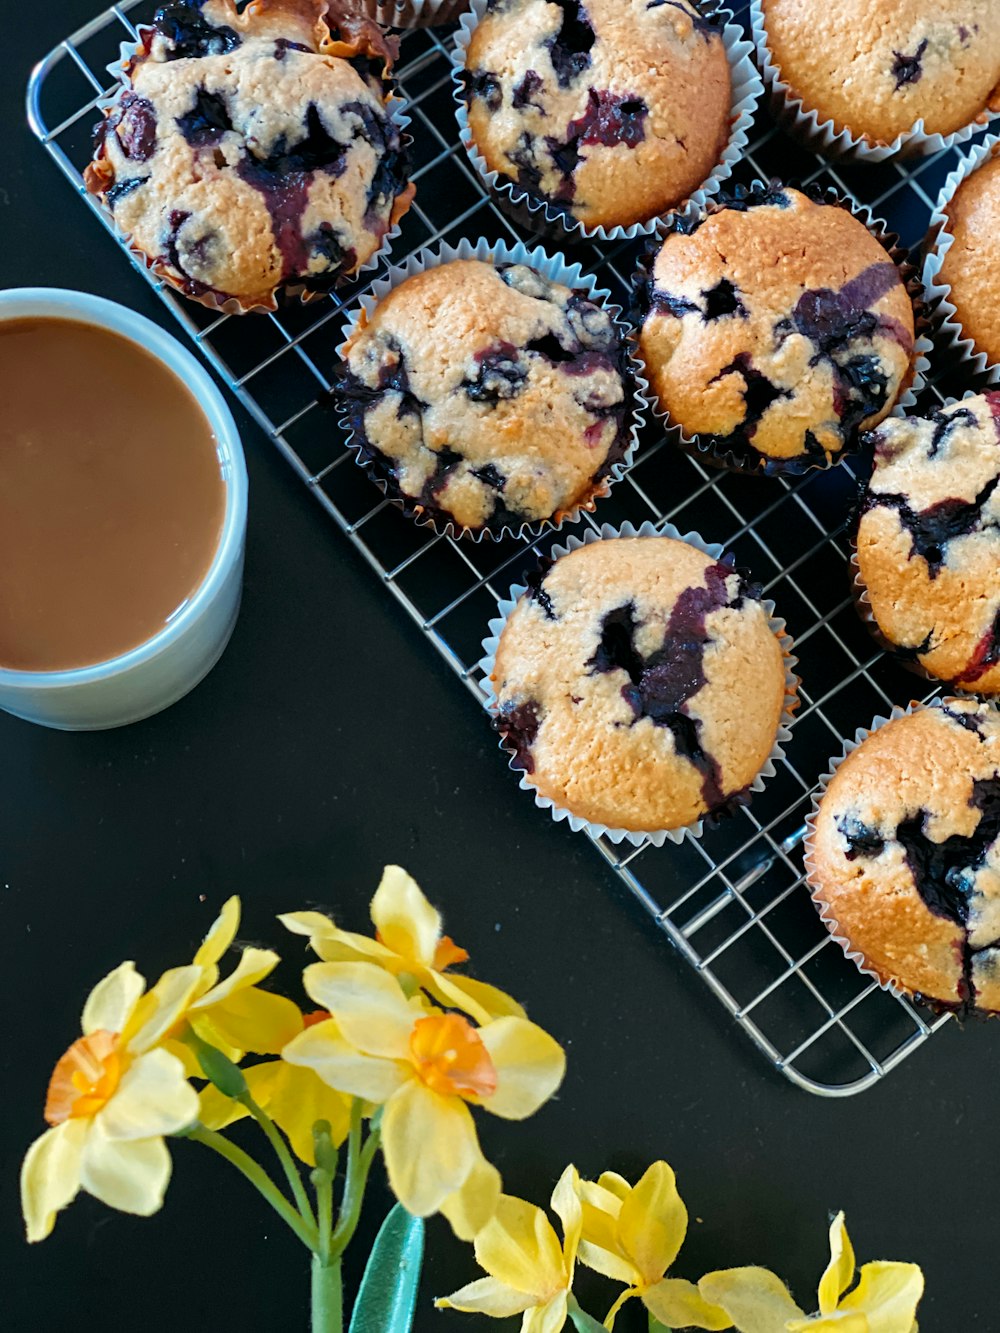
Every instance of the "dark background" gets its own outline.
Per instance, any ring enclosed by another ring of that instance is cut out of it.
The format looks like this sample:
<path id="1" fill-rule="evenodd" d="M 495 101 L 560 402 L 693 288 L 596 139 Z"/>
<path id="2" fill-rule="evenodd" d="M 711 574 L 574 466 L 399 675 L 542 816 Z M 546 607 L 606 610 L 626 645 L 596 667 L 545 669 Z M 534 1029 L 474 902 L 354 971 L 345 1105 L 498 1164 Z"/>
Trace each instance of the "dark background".
<path id="1" fill-rule="evenodd" d="M 21 1237 L 16 1172 L 25 1147 L 41 1131 L 44 1090 L 55 1059 L 78 1034 L 78 1012 L 89 987 L 126 956 L 149 977 L 187 959 L 226 895 L 238 891 L 244 902 L 244 935 L 285 953 L 285 986 L 292 987 L 300 950 L 273 919 L 277 912 L 320 903 L 358 930 L 385 861 L 405 864 L 444 913 L 448 931 L 471 952 L 477 974 L 511 990 L 568 1049 L 569 1072 L 559 1097 L 523 1126 L 480 1119 L 484 1146 L 503 1169 L 507 1189 L 543 1203 L 567 1160 L 590 1176 L 610 1167 L 633 1177 L 660 1155 L 673 1163 L 693 1221 L 676 1273 L 696 1279 L 707 1268 L 759 1261 L 781 1272 L 808 1309 L 825 1260 L 828 1210 L 844 1207 L 859 1256 L 919 1260 L 929 1282 L 920 1320 L 923 1333 L 996 1328 L 995 1205 L 1000 1178 L 995 1029 L 952 1025 L 872 1091 L 839 1103 L 808 1096 L 773 1074 L 584 840 L 539 814 L 505 769 L 481 712 L 249 421 L 239 413 L 251 475 L 251 506 L 243 610 L 230 649 L 205 683 L 165 714 L 119 732 L 61 735 L 0 715 L 0 999 L 4 1150 L 0 1190 L 0 1325 L 8 1333 L 94 1326 L 133 1330 L 306 1328 L 308 1260 L 243 1182 L 197 1145 L 174 1145 L 175 1174 L 163 1212 L 145 1222 L 114 1213 L 82 1195 L 43 1245 L 29 1249 Z M 166 313 L 66 186 L 24 125 L 23 92 L 31 63 L 93 12 L 94 0 L 69 0 L 52 7 L 5 7 L 2 117 L 8 145 L 0 178 L 0 286 L 51 284 L 97 291 L 166 323 Z M 479 1275 L 471 1252 L 436 1218 L 428 1224 L 428 1256 L 416 1328 L 462 1328 L 462 1315 L 435 1315 L 430 1300 Z M 388 1200 L 378 1179 L 356 1250 L 362 1252 Z M 603 1316 L 611 1295 L 599 1284 L 591 1308 Z"/>

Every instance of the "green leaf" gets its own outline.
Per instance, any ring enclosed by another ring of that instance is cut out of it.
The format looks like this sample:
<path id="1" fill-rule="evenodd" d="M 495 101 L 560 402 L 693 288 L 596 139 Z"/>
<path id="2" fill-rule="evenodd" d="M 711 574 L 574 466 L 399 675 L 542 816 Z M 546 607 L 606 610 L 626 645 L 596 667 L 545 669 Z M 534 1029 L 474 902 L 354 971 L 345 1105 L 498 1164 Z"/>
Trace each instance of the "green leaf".
<path id="1" fill-rule="evenodd" d="M 377 1236 L 367 1264 L 351 1319 L 349 1333 L 409 1333 L 412 1326 L 424 1250 L 424 1221 L 408 1213 L 401 1204 L 396 1204 L 387 1216 Z"/>
<path id="2" fill-rule="evenodd" d="M 583 1310 L 577 1302 L 574 1296 L 570 1292 L 568 1310 L 569 1318 L 578 1333 L 606 1333 L 605 1326 Z"/>
<path id="3" fill-rule="evenodd" d="M 247 1085 L 243 1073 L 237 1065 L 219 1050 L 203 1040 L 192 1031 L 187 1036 L 186 1040 L 193 1048 L 205 1077 L 225 1096 L 235 1100 L 242 1098 L 247 1092 Z"/>

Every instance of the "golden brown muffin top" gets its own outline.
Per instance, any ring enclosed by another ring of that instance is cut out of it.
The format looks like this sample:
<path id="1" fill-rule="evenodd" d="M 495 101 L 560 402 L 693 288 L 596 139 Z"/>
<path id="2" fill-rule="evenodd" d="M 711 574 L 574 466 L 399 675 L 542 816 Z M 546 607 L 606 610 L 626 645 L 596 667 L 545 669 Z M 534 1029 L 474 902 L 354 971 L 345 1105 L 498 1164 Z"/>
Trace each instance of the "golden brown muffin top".
<path id="1" fill-rule="evenodd" d="M 909 380 L 914 343 L 914 317 L 911 302 L 893 259 L 859 219 L 839 205 L 818 202 L 793 189 L 777 187 L 712 212 L 690 232 L 679 228 L 667 235 L 653 263 L 639 343 L 652 386 L 665 412 L 690 436 L 698 435 L 741 464 L 775 471 L 831 462 L 855 443 L 858 429 L 873 426 L 888 414 Z"/>
<path id="2" fill-rule="evenodd" d="M 718 161 L 729 136 L 732 94 L 730 69 L 720 34 L 685 0 L 494 0 L 472 35 L 466 58 L 465 85 L 471 136 L 490 169 L 511 180 L 528 193 L 589 226 L 629 225 L 652 218 L 684 200 L 704 182 Z"/>
<path id="3" fill-rule="evenodd" d="M 320 290 L 367 263 L 411 198 L 399 131 L 386 109 L 386 89 L 378 75 L 383 53 L 368 72 L 343 57 L 359 48 L 330 37 L 321 0 L 259 0 L 239 14 L 230 0 L 210 0 L 202 7 L 169 4 L 160 10 L 126 69 L 130 85 L 99 126 L 95 160 L 87 170 L 88 188 L 102 196 L 132 244 L 175 286 L 194 298 L 236 299 L 241 306 L 274 305 L 275 289 L 300 282 Z"/>
<path id="4" fill-rule="evenodd" d="M 885 638 L 914 658 L 927 672 L 962 689 L 983 694 L 1000 694 L 1000 391 L 966 399 L 929 417 L 887 420 L 868 440 L 874 447 L 874 471 L 861 503 L 856 543 L 858 565 L 878 627 Z"/>
<path id="5" fill-rule="evenodd" d="M 993 706 L 966 699 L 947 699 L 939 706 L 925 707 L 877 729 L 841 763 L 821 800 L 809 853 L 810 881 L 816 901 L 828 909 L 828 923 L 880 977 L 904 990 L 950 1006 L 1000 1010 L 1000 715 Z"/>
<path id="6" fill-rule="evenodd" d="M 993 155 L 961 183 L 946 208 L 948 232 L 954 240 L 943 257 L 939 281 L 951 285 L 950 299 L 956 308 L 956 316 L 966 337 L 972 339 L 978 352 L 984 353 L 991 364 L 1000 364 L 1000 157 Z"/>
<path id="7" fill-rule="evenodd" d="M 416 510 L 450 520 L 459 528 L 497 530 L 557 517 L 589 501 L 627 449 L 631 406 L 624 340 L 609 311 L 585 296 L 523 264 L 497 266 L 480 260 L 453 260 L 408 278 L 386 296 L 350 341 L 339 389 L 362 449 L 391 490 Z"/>
<path id="8" fill-rule="evenodd" d="M 874 144 L 890 143 L 922 119 L 927 133 L 951 134 L 996 108 L 1000 75 L 1000 6 L 993 0 L 814 0 L 762 0 L 768 48 L 783 80 L 807 110 Z"/>
<path id="9" fill-rule="evenodd" d="M 518 602 L 501 633 L 493 676 L 499 703 L 498 728 L 531 786 L 560 807 L 591 822 L 634 831 L 682 828 L 743 794 L 759 773 L 775 745 L 786 691 L 784 656 L 765 609 L 738 572 L 684 542 L 661 536 L 597 540 L 559 558 Z"/>

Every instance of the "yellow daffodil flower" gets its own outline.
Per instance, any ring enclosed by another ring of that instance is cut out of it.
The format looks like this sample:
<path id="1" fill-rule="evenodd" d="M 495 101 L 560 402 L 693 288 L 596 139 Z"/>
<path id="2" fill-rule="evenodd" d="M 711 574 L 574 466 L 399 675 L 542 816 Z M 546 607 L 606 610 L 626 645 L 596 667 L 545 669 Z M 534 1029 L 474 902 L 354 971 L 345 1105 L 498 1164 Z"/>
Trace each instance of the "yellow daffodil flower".
<path id="1" fill-rule="evenodd" d="M 242 1070 L 251 1097 L 284 1131 L 296 1155 L 311 1167 L 316 1165 L 312 1127 L 320 1119 L 329 1122 L 332 1142 L 338 1147 L 346 1138 L 349 1130 L 352 1098 L 331 1088 L 310 1068 L 290 1064 L 279 1059 L 261 1063 Z M 201 1091 L 199 1120 L 209 1129 L 220 1130 L 250 1114 L 246 1106 L 227 1097 L 211 1084 Z M 306 1029 L 330 1017 L 325 1010 L 303 1016 Z"/>
<path id="2" fill-rule="evenodd" d="M 371 962 L 396 976 L 410 977 L 444 1006 L 462 1010 L 480 1024 L 501 1016 L 524 1017 L 523 1009 L 503 991 L 471 978 L 446 974 L 448 968 L 468 960 L 467 952 L 442 933 L 442 919 L 409 874 L 397 866 L 387 866 L 370 907 L 371 918 L 376 928 L 376 939 L 339 929 L 329 917 L 315 911 L 285 914 L 278 918 L 291 932 L 309 937 L 310 946 L 324 962 Z"/>
<path id="3" fill-rule="evenodd" d="M 435 1302 L 436 1306 L 500 1319 L 522 1314 L 521 1333 L 559 1333 L 566 1323 L 581 1228 L 581 1209 L 576 1168 L 569 1166 L 557 1183 L 550 1204 L 562 1223 L 564 1238 L 562 1246 L 544 1210 L 515 1197 L 501 1195 L 495 1215 L 477 1235 L 474 1244 L 477 1261 L 488 1275 Z"/>
<path id="4" fill-rule="evenodd" d="M 664 1276 L 678 1255 L 687 1232 L 688 1214 L 677 1190 L 674 1171 L 662 1160 L 652 1165 L 634 1187 L 616 1173 L 604 1172 L 597 1182 L 581 1181 L 582 1227 L 579 1261 L 608 1277 L 626 1284 L 626 1290 L 610 1309 L 605 1326 L 612 1329 L 619 1310 L 628 1299 L 638 1297 L 652 1315 L 667 1327 L 691 1327 L 715 1330 L 729 1328 L 733 1323 L 725 1310 L 704 1300 L 694 1283 Z"/>
<path id="5" fill-rule="evenodd" d="M 411 1213 L 423 1217 L 442 1210 L 460 1237 L 470 1240 L 493 1213 L 500 1190 L 499 1175 L 482 1155 L 469 1105 L 479 1106 L 503 1118 L 519 1120 L 531 1115 L 557 1090 L 565 1070 L 565 1054 L 552 1037 L 526 1019 L 507 1015 L 476 1028 L 462 1015 L 440 1011 L 418 996 L 408 1000 L 397 980 L 370 962 L 314 963 L 302 975 L 307 993 L 333 1016 L 301 1032 L 281 1053 L 288 1063 L 313 1069 L 328 1086 L 382 1107 L 381 1128 L 383 1152 L 390 1183 L 396 1196 Z"/>
<path id="6" fill-rule="evenodd" d="M 159 1210 L 170 1177 L 171 1159 L 162 1136 L 179 1132 L 198 1119 L 198 1096 L 186 1079 L 183 1064 L 166 1050 L 155 1048 L 184 1011 L 198 983 L 198 968 L 179 968 L 166 975 L 154 1004 L 144 995 L 145 981 L 127 961 L 98 984 L 89 996 L 82 1014 L 82 1035 L 58 1061 L 49 1084 L 44 1114 L 50 1128 L 29 1147 L 21 1171 L 22 1207 L 29 1241 L 40 1241 L 52 1232 L 57 1213 L 71 1202 L 81 1188 L 117 1210 L 145 1216 Z"/>
<path id="7" fill-rule="evenodd" d="M 769 1270 L 751 1267 L 726 1270 L 706 1275 L 698 1285 L 704 1298 L 725 1308 L 740 1333 L 917 1333 L 916 1310 L 923 1293 L 924 1281 L 921 1269 L 915 1264 L 880 1261 L 863 1265 L 855 1288 L 848 1292 L 855 1276 L 855 1258 L 842 1213 L 837 1214 L 830 1227 L 831 1258 L 818 1288 L 819 1313 L 808 1318 L 795 1302 L 782 1282 Z"/>
<path id="8" fill-rule="evenodd" d="M 237 1061 L 247 1051 L 263 1054 L 275 1054 L 303 1028 L 302 1016 L 297 1006 L 285 997 L 260 989 L 258 983 L 269 975 L 281 959 L 274 951 L 251 947 L 244 948 L 234 972 L 220 982 L 218 964 L 232 944 L 240 923 L 240 899 L 234 896 L 228 899 L 195 955 L 193 965 L 200 974 L 192 998 L 164 1044 L 185 1063 L 189 1073 L 196 1076 L 201 1072 L 191 1052 L 177 1039 L 183 1036 L 185 1022 L 201 1039 Z M 155 998 L 160 986 L 159 981 L 149 994 Z"/>

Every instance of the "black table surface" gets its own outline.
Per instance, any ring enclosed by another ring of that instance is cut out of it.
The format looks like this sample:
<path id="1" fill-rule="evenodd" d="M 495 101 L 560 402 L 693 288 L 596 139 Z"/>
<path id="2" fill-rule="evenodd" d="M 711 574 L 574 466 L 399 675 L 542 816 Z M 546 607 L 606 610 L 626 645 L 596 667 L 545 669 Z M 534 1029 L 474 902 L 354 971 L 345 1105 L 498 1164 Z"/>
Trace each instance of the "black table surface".
<path id="1" fill-rule="evenodd" d="M 289 987 L 301 952 L 274 919 L 276 912 L 321 904 L 355 930 L 367 927 L 367 904 L 385 861 L 405 864 L 444 913 L 448 931 L 471 952 L 476 974 L 514 992 L 568 1050 L 568 1073 L 559 1097 L 522 1125 L 479 1118 L 484 1146 L 503 1171 L 507 1190 L 543 1203 L 568 1160 L 590 1176 L 610 1167 L 632 1177 L 659 1156 L 674 1164 L 692 1220 L 676 1274 L 696 1278 L 709 1268 L 758 1262 L 780 1271 L 809 1309 L 825 1259 L 828 1212 L 844 1208 L 859 1257 L 919 1260 L 927 1276 L 922 1333 L 999 1328 L 993 1270 L 1000 1156 L 997 1152 L 997 1028 L 952 1024 L 877 1087 L 852 1099 L 827 1101 L 795 1089 L 767 1066 L 585 840 L 538 812 L 507 771 L 480 709 L 321 512 L 262 434 L 238 409 L 252 484 L 243 609 L 230 647 L 206 682 L 162 715 L 120 731 L 65 735 L 0 715 L 0 897 L 4 1129 L 0 1324 L 6 1333 L 37 1333 L 82 1326 L 141 1331 L 306 1328 L 307 1256 L 231 1169 L 194 1144 L 173 1144 L 174 1175 L 163 1211 L 149 1221 L 128 1218 L 81 1196 L 42 1246 L 24 1244 L 16 1193 L 17 1164 L 40 1130 L 45 1086 L 55 1060 L 78 1033 L 78 1012 L 89 987 L 126 957 L 147 976 L 186 960 L 226 895 L 240 893 L 245 936 L 282 951 Z M 0 287 L 49 284 L 96 292 L 167 323 L 165 311 L 69 189 L 25 126 L 22 96 L 31 63 L 92 14 L 95 0 L 66 0 L 54 7 L 5 6 L 0 25 L 6 59 L 0 97 L 8 146 L 0 179 Z M 486 1326 L 488 1321 L 435 1312 L 430 1300 L 479 1275 L 471 1251 L 433 1218 L 416 1329 Z M 388 1197 L 378 1181 L 355 1250 L 363 1251 Z"/>

